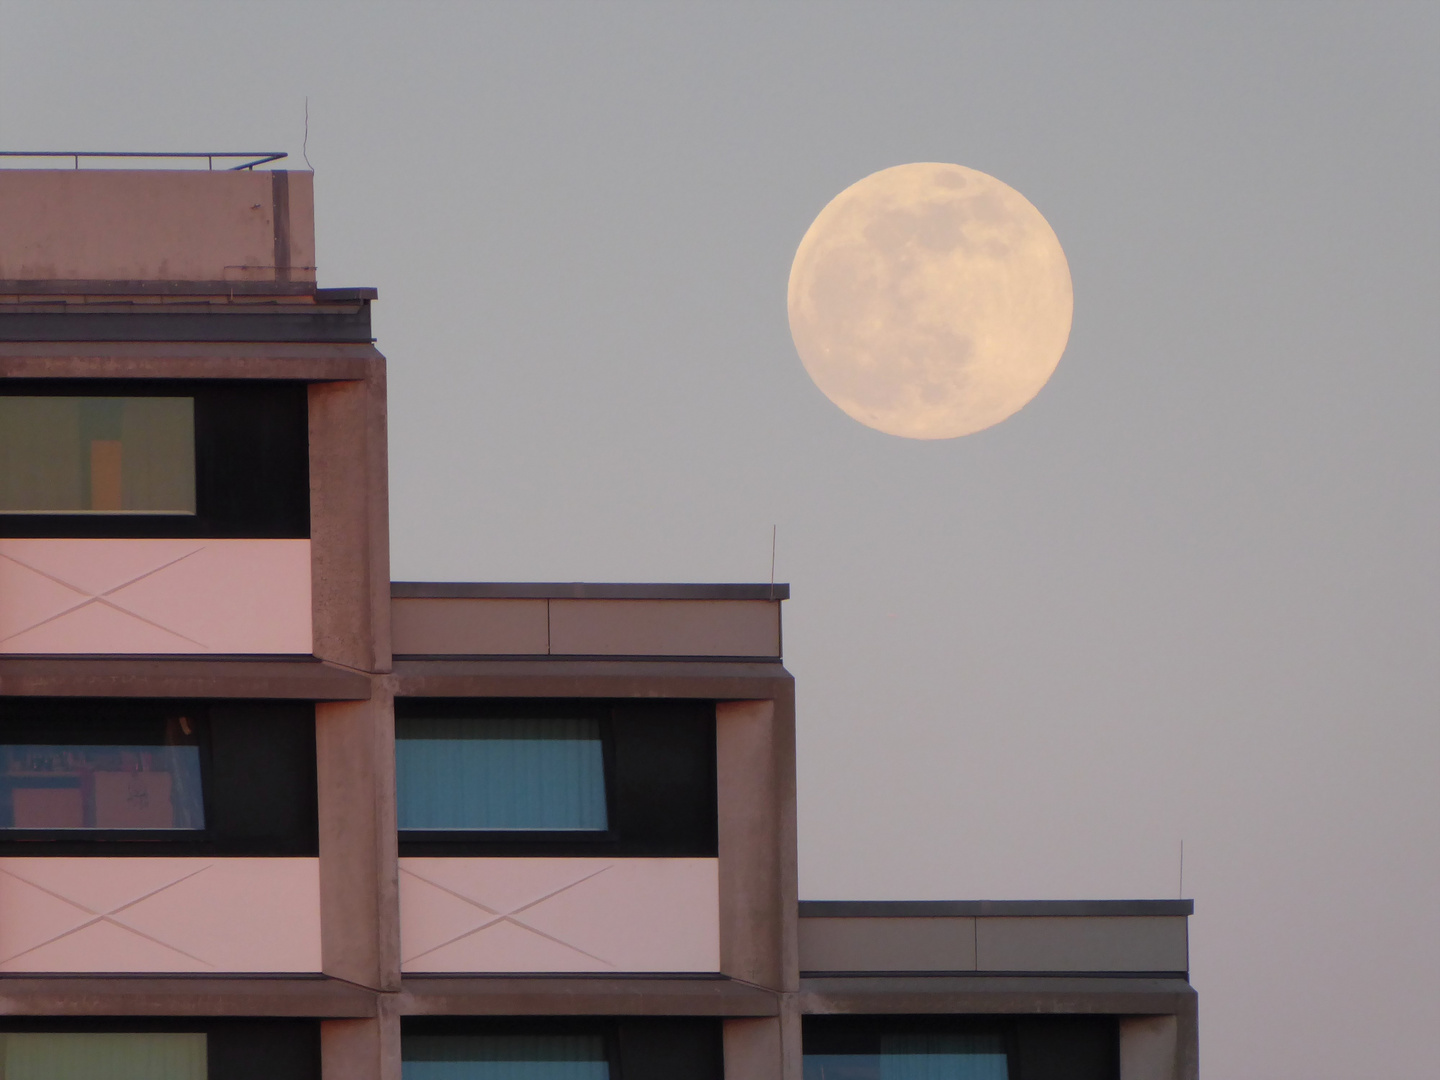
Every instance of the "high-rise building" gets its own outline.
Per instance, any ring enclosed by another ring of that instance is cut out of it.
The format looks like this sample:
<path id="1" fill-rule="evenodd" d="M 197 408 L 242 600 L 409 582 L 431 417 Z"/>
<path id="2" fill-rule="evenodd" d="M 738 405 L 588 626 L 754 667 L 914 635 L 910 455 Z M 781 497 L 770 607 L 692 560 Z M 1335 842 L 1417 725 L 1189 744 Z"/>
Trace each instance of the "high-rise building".
<path id="1" fill-rule="evenodd" d="M 388 563 L 385 361 L 371 341 L 372 290 L 316 287 L 311 174 L 285 172 L 79 169 L 0 170 L 0 1076 L 20 1080 L 820 1080 L 1194 1080 L 1197 1000 L 1188 982 L 1187 901 L 808 903 L 797 898 L 793 684 L 780 650 L 783 585 L 392 583 Z"/>

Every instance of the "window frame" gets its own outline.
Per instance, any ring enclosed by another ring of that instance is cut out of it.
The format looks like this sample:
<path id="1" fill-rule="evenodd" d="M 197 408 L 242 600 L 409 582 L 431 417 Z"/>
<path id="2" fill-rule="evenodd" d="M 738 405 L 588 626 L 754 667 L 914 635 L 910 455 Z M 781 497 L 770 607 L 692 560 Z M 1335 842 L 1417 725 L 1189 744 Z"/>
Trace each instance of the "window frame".
<path id="1" fill-rule="evenodd" d="M 44 509 L 0 509 L 6 516 L 49 517 L 113 517 L 118 516 L 141 517 L 176 517 L 191 518 L 196 516 L 199 485 L 194 471 L 199 452 L 195 429 L 196 405 L 194 395 L 169 393 L 103 394 L 21 394 L 6 392 L 0 394 L 0 403 L 19 399 L 82 402 L 183 401 L 189 403 L 190 453 L 190 483 L 189 500 L 192 508 L 147 511 L 119 508 L 74 510 Z M 85 408 L 78 407 L 77 426 L 83 431 Z M 77 445 L 77 463 L 84 470 L 84 449 Z M 124 424 L 121 420 L 122 447 Z M 93 462 L 91 472 L 93 500 Z"/>
<path id="2" fill-rule="evenodd" d="M 192 713 L 200 768 L 201 806 L 205 824 L 202 829 L 138 829 L 64 828 L 34 829 L 0 828 L 0 854 L 11 854 L 10 847 L 26 846 L 25 854 L 39 853 L 29 850 L 30 845 L 62 846 L 83 845 L 87 850 L 99 845 L 149 845 L 160 843 L 208 846 L 214 839 L 212 746 L 208 713 L 203 708 L 189 709 L 184 702 L 177 702 L 174 714 Z M 0 747 L 23 745 L 123 746 L 152 744 L 109 743 L 66 743 L 10 742 L 7 729 L 13 721 L 0 710 Z M 45 721 L 39 717 L 18 720 L 39 732 Z M 107 700 L 105 707 L 125 709 L 130 703 Z M 142 713 L 144 706 L 127 709 L 137 714 Z M 67 723 L 78 725 L 84 721 L 66 719 Z M 97 729 L 104 721 L 96 721 Z"/>
<path id="3" fill-rule="evenodd" d="M 397 720 L 407 713 L 423 715 L 560 716 L 588 715 L 600 719 L 604 751 L 608 830 L 600 831 L 436 830 L 397 830 L 401 857 L 718 857 L 718 768 L 714 700 L 691 699 L 519 698 L 400 697 L 394 701 Z M 644 755 L 655 750 L 654 732 L 661 725 L 671 728 L 669 751 L 682 755 L 690 770 L 687 802 L 679 822 L 655 822 L 651 810 L 659 785 Z M 674 835 L 666 834 L 667 825 L 674 825 Z"/>
<path id="4" fill-rule="evenodd" d="M 474 846 L 496 843 L 514 847 L 539 846 L 543 848 L 613 844 L 618 837 L 615 827 L 614 798 L 614 734 L 610 716 L 589 702 L 582 703 L 577 707 L 551 701 L 525 701 L 494 706 L 486 710 L 494 715 L 477 717 L 473 712 L 474 705 L 459 704 L 451 699 L 434 704 L 440 709 L 456 711 L 454 716 L 434 715 L 438 719 L 592 719 L 598 722 L 602 752 L 602 768 L 607 826 L 606 830 L 516 829 L 399 829 L 400 837 L 414 844 L 457 845 Z M 397 699 L 397 757 L 400 740 L 398 729 L 401 718 Z M 429 702 L 433 699 L 409 699 Z"/>

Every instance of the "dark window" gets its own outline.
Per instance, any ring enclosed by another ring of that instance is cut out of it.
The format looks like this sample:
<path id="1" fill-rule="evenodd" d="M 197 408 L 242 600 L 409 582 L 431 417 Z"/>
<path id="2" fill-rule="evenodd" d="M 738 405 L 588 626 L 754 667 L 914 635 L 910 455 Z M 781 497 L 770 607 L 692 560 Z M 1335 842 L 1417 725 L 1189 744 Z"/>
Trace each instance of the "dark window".
<path id="1" fill-rule="evenodd" d="M 305 538 L 309 533 L 308 406 L 304 383 L 57 380 L 14 380 L 0 390 L 0 537 Z"/>
<path id="2" fill-rule="evenodd" d="M 712 1018 L 553 1019 L 490 1018 L 403 1020 L 402 1080 L 501 1080 L 513 1076 L 539 1080 L 723 1080 L 723 1060 L 720 1023 Z"/>
<path id="3" fill-rule="evenodd" d="M 0 1074 L 7 1080 L 54 1080 L 58 1077 L 85 1077 L 91 1080 L 255 1080 L 320 1080 L 319 1025 L 312 1020 L 85 1018 L 43 1020 L 11 1018 L 0 1023 Z"/>
<path id="4" fill-rule="evenodd" d="M 1091 1016 L 951 1017 L 806 1017 L 803 1022 L 804 1080 L 1036 1080 L 1118 1080 L 1118 1024 L 1114 1017 Z"/>
<path id="5" fill-rule="evenodd" d="M 318 849 L 313 705 L 306 703 L 0 698 L 0 854 L 315 855 Z"/>
<path id="6" fill-rule="evenodd" d="M 714 703 L 683 701 L 576 701 L 405 699 L 396 702 L 397 782 L 401 850 L 408 855 L 608 855 L 713 857 L 717 850 Z"/>

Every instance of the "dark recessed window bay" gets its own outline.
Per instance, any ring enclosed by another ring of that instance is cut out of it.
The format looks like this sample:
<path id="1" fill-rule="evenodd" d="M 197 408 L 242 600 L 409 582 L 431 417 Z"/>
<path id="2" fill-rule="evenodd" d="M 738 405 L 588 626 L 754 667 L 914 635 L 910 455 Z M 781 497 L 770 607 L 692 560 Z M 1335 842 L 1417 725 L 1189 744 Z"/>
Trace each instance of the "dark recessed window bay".
<path id="1" fill-rule="evenodd" d="M 312 856 L 318 849 L 318 832 L 314 708 L 309 702 L 290 702 L 0 697 L 0 855 L 197 855 Z"/>

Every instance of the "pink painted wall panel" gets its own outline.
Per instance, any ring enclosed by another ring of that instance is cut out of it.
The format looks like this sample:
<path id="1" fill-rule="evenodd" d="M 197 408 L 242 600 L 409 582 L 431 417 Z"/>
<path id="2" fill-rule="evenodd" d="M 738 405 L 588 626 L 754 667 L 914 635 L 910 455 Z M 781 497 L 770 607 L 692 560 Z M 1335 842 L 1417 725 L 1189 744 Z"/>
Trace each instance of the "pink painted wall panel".
<path id="1" fill-rule="evenodd" d="M 223 858 L 0 857 L 0 973 L 319 972 L 321 965 L 318 859 L 309 858 Z"/>
<path id="2" fill-rule="evenodd" d="M 718 861 L 713 859 L 659 858 L 401 858 L 400 862 L 401 946 L 404 972 L 546 973 L 561 972 L 715 972 L 719 967 Z"/>
<path id="3" fill-rule="evenodd" d="M 23 654 L 309 654 L 313 651 L 310 546 L 309 540 L 0 539 L 0 653 Z"/>
<path id="4" fill-rule="evenodd" d="M 752 656 L 779 657 L 781 650 L 779 601 L 733 600 L 551 599 L 549 610 L 550 653 L 558 655 Z"/>
<path id="5" fill-rule="evenodd" d="M 95 280 L 238 281 L 275 279 L 275 204 L 270 171 L 218 171 L 29 169 L 0 171 L 0 280 Z M 288 174 L 291 279 L 314 281 L 313 181 L 309 172 L 293 171 Z"/>

